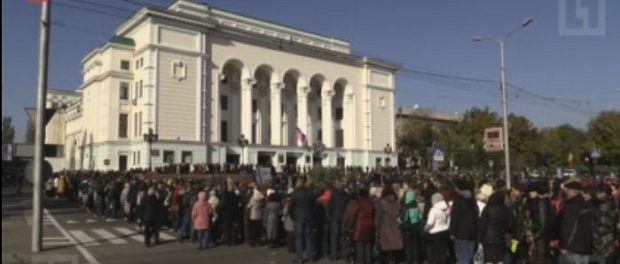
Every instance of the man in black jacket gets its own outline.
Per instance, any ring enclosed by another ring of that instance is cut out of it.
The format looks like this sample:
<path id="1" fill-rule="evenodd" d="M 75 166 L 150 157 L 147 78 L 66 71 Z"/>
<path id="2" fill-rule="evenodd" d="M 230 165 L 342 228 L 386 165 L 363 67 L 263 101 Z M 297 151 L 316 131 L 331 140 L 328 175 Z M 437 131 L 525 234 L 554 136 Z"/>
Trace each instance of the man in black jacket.
<path id="1" fill-rule="evenodd" d="M 145 226 L 144 237 L 145 245 L 149 248 L 151 245 L 151 238 L 154 238 L 155 244 L 159 244 L 159 229 L 165 209 L 164 209 L 162 201 L 159 197 L 157 197 L 155 189 L 152 186 L 148 191 L 148 195 L 145 199 L 144 204 L 144 208 L 143 219 Z"/>
<path id="2" fill-rule="evenodd" d="M 539 196 L 545 192 L 544 181 L 538 181 L 530 184 L 528 191 L 528 198 L 525 207 L 528 213 L 531 224 L 526 236 L 527 244 L 532 245 L 535 250 L 535 254 L 531 257 L 534 262 L 539 264 L 543 264 L 547 263 L 549 258 L 548 253 L 549 251 L 547 247 L 549 240 L 550 216 L 550 203 L 548 198 Z"/>
<path id="3" fill-rule="evenodd" d="M 592 255 L 593 245 L 593 206 L 586 201 L 581 193 L 581 184 L 575 181 L 564 184 L 563 189 L 566 195 L 566 199 L 564 207 L 560 213 L 560 248 L 563 260 L 569 263 L 588 263 L 589 255 Z"/>
<path id="4" fill-rule="evenodd" d="M 297 188 L 292 195 L 291 203 L 292 213 L 292 217 L 294 221 L 295 245 L 297 258 L 294 262 L 299 263 L 303 263 L 304 261 L 303 255 L 306 248 L 308 258 L 312 260 L 315 256 L 314 244 L 312 233 L 314 214 L 316 207 L 316 195 L 311 189 L 306 186 L 307 182 L 306 177 L 302 177 L 299 179 L 300 183 L 300 187 Z"/>
<path id="5" fill-rule="evenodd" d="M 237 234 L 235 224 L 239 220 L 237 219 L 240 201 L 239 196 L 235 194 L 233 185 L 229 183 L 226 190 L 223 193 L 220 205 L 220 210 L 219 214 L 221 218 L 223 237 L 224 243 L 229 247 L 236 245 Z"/>
<path id="6" fill-rule="evenodd" d="M 330 259 L 335 260 L 341 258 L 343 255 L 343 244 L 344 238 L 342 230 L 343 219 L 346 206 L 349 200 L 347 195 L 344 191 L 342 182 L 337 181 L 330 200 L 327 204 L 326 212 L 329 225 L 330 238 L 331 254 Z"/>
<path id="7" fill-rule="evenodd" d="M 472 184 L 465 180 L 456 181 L 456 186 L 455 190 L 457 194 L 453 201 L 450 219 L 450 233 L 454 240 L 454 249 L 458 264 L 467 264 L 471 263 L 473 256 L 477 233 L 478 208 L 475 200 L 472 194 Z"/>

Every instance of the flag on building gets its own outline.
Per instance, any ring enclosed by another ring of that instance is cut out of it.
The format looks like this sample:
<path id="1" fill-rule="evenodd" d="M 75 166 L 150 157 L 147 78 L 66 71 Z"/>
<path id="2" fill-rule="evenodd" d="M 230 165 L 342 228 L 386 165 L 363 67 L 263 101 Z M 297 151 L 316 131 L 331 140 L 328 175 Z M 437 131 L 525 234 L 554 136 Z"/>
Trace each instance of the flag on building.
<path id="1" fill-rule="evenodd" d="M 301 142 L 303 146 L 307 146 L 307 144 L 308 144 L 306 135 L 297 127 L 296 129 L 295 136 L 297 139 L 297 140 Z"/>

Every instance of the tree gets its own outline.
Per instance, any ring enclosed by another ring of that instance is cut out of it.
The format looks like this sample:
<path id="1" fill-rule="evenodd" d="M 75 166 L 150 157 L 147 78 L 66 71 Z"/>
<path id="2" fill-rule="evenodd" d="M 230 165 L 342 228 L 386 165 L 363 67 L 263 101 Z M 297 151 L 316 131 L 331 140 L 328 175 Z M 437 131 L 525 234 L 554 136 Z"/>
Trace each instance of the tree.
<path id="1" fill-rule="evenodd" d="M 2 122 L 2 144 L 10 144 L 14 143 L 15 131 L 15 129 L 12 123 L 12 118 L 10 117 L 3 117 Z"/>
<path id="2" fill-rule="evenodd" d="M 530 166 L 535 164 L 536 157 L 535 156 L 533 150 L 537 136 L 537 131 L 530 120 L 523 116 L 519 116 L 513 113 L 508 115 L 509 127 L 509 138 L 511 167 L 517 170 L 523 170 Z"/>
<path id="3" fill-rule="evenodd" d="M 600 148 L 602 156 L 598 164 L 615 165 L 620 164 L 620 111 L 603 111 L 589 122 L 588 127 L 588 137 L 596 147 Z"/>

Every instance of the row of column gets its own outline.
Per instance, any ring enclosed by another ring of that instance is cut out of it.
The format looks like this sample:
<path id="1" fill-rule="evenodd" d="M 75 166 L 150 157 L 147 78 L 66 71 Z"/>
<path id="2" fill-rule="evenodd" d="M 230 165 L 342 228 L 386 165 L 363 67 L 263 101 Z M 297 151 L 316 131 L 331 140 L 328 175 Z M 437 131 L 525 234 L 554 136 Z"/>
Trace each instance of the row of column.
<path id="1" fill-rule="evenodd" d="M 282 145 L 282 91 L 284 88 L 284 83 L 272 83 L 270 89 L 271 108 L 270 115 L 270 140 L 271 145 Z M 322 143 L 328 148 L 335 147 L 332 110 L 332 98 L 334 95 L 334 91 L 330 89 L 330 83 L 326 81 L 322 84 L 321 105 L 322 117 L 321 121 L 322 137 Z M 252 90 L 257 81 L 253 78 L 249 78 L 241 81 L 241 133 L 246 139 L 250 139 L 252 134 L 253 115 L 252 112 Z M 315 138 L 310 131 L 312 127 L 308 119 L 308 95 L 311 90 L 308 86 L 297 87 L 297 125 L 307 137 L 308 143 L 313 144 Z M 301 142 L 297 141 L 297 145 L 301 146 Z"/>

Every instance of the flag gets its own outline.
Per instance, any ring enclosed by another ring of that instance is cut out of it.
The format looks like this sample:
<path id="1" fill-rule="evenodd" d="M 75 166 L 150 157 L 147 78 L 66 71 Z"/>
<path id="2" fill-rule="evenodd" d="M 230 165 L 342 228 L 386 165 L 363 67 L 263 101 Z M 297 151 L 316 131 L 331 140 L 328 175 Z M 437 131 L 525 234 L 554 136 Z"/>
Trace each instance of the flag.
<path id="1" fill-rule="evenodd" d="M 297 127 L 296 129 L 295 136 L 299 142 L 300 140 L 303 146 L 307 146 L 307 139 L 305 134 Z"/>

